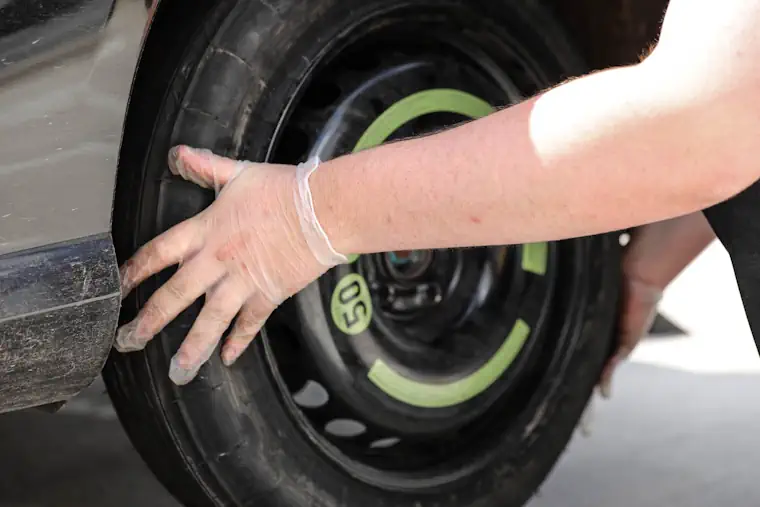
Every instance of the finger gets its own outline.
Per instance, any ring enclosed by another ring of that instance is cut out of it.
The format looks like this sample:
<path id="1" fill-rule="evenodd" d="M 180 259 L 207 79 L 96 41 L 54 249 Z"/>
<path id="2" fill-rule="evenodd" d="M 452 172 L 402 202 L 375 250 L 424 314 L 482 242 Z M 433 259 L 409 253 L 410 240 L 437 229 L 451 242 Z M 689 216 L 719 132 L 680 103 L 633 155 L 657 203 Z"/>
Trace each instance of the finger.
<path id="1" fill-rule="evenodd" d="M 144 306 L 135 319 L 118 330 L 115 346 L 120 352 L 128 352 L 143 349 L 151 339 L 163 329 L 172 320 L 201 296 L 215 283 L 224 276 L 224 266 L 211 257 L 204 255 L 199 255 L 190 262 L 185 264 L 162 286 L 154 293 Z"/>
<path id="2" fill-rule="evenodd" d="M 169 376 L 176 385 L 183 385 L 189 383 L 196 375 L 202 365 L 209 359 L 222 335 L 229 326 L 248 296 L 244 285 L 232 278 L 225 278 L 220 283 L 207 297 L 205 305 L 182 344 L 170 363 Z"/>
<path id="3" fill-rule="evenodd" d="M 604 368 L 599 385 L 599 390 L 602 397 L 610 400 L 611 396 L 612 380 L 615 373 L 620 364 L 628 358 L 632 351 L 632 347 L 621 345 L 617 350 L 615 354 L 607 363 Z"/>
<path id="4" fill-rule="evenodd" d="M 225 343 L 222 354 L 223 363 L 228 366 L 234 363 L 247 348 L 254 339 L 266 321 L 274 310 L 275 305 L 264 296 L 261 292 L 257 292 L 246 302 L 236 320 L 235 326 L 233 328 Z"/>
<path id="5" fill-rule="evenodd" d="M 582 415 L 578 425 L 581 435 L 586 438 L 590 437 L 596 414 L 595 405 L 595 399 L 592 397 L 589 401 L 587 406 Z"/>
<path id="6" fill-rule="evenodd" d="M 204 188 L 213 188 L 218 195 L 221 188 L 236 177 L 245 166 L 244 162 L 233 160 L 229 158 L 217 156 L 207 149 L 196 149 L 181 145 L 170 148 L 168 161 L 171 172 Z"/>
<path id="7" fill-rule="evenodd" d="M 612 379 L 619 362 L 619 361 L 616 355 L 615 357 L 611 358 L 604 368 L 599 385 L 599 391 L 602 397 L 606 399 L 611 399 L 611 389 Z"/>
<path id="8" fill-rule="evenodd" d="M 126 297 L 133 289 L 145 280 L 170 266 L 181 263 L 196 253 L 201 247 L 205 239 L 205 229 L 202 221 L 195 218 L 191 218 L 173 227 L 144 245 L 120 268 L 121 288 L 122 297 Z"/>

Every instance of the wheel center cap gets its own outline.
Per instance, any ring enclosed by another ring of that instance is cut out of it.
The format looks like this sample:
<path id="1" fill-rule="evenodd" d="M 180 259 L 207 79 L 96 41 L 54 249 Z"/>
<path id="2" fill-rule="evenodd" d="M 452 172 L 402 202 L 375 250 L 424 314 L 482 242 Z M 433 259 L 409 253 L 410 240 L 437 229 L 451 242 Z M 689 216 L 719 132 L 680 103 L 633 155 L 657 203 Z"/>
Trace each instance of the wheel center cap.
<path id="1" fill-rule="evenodd" d="M 435 263 L 435 257 L 432 250 L 405 250 L 388 252 L 379 255 L 375 258 L 379 263 L 379 277 L 373 287 L 380 296 L 381 305 L 389 315 L 400 316 L 408 316 L 414 313 L 434 306 L 442 300 L 443 289 L 440 282 L 432 274 Z"/>
<path id="2" fill-rule="evenodd" d="M 408 250 L 404 251 L 399 251 L 389 252 L 384 255 L 385 266 L 393 279 L 400 281 L 412 281 L 422 276 L 432 264 L 433 254 L 428 250 Z"/>

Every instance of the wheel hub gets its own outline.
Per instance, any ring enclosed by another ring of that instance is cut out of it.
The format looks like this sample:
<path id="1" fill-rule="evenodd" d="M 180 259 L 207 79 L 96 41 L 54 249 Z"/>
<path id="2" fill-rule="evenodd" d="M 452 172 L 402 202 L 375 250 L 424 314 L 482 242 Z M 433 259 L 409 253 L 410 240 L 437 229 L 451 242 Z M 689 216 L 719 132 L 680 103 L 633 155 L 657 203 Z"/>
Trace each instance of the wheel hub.
<path id="1" fill-rule="evenodd" d="M 381 305 L 382 310 L 394 318 L 404 318 L 433 307 L 443 300 L 444 288 L 442 284 L 445 280 L 436 279 L 433 267 L 435 256 L 432 250 L 415 250 L 383 253 L 373 256 L 376 277 L 373 281 L 371 288 Z"/>
<path id="2" fill-rule="evenodd" d="M 397 279 L 406 281 L 410 281 L 423 275 L 432 261 L 432 252 L 428 250 L 413 250 L 411 251 L 402 251 L 390 252 L 383 255 L 387 268 L 392 276 Z"/>

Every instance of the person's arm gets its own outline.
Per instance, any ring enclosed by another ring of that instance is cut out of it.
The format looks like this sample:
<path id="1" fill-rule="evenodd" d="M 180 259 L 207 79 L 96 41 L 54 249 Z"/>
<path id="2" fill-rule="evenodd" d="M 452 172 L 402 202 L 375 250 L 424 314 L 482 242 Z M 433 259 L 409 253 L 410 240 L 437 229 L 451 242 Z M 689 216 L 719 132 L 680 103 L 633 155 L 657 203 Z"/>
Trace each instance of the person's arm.
<path id="1" fill-rule="evenodd" d="M 706 89 L 703 99 L 681 100 L 695 93 L 670 79 L 670 74 L 652 58 L 638 65 L 601 72 L 571 81 L 542 95 L 482 119 L 436 135 L 394 143 L 327 162 L 310 179 L 317 215 L 338 252 L 363 253 L 401 249 L 507 244 L 561 239 L 605 232 L 685 215 L 725 200 L 753 182 L 760 173 L 752 153 L 732 153 L 747 144 L 736 133 L 757 131 L 757 115 L 738 111 L 729 100 L 715 101 Z"/>
<path id="2" fill-rule="evenodd" d="M 644 284 L 664 290 L 716 237 L 703 213 L 698 212 L 673 219 L 651 224 L 635 229 L 632 233 L 630 242 L 625 251 L 622 268 L 625 278 L 636 280 Z"/>

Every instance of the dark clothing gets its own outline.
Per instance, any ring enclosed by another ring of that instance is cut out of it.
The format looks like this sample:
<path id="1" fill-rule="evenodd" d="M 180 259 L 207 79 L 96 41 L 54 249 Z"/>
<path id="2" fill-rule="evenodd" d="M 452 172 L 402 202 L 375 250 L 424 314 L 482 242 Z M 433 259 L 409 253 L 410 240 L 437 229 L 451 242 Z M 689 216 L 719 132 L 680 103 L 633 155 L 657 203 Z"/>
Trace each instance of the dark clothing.
<path id="1" fill-rule="evenodd" d="M 747 317 L 757 346 L 760 351 L 760 180 L 739 195 L 704 212 L 712 228 L 729 253 Z"/>

